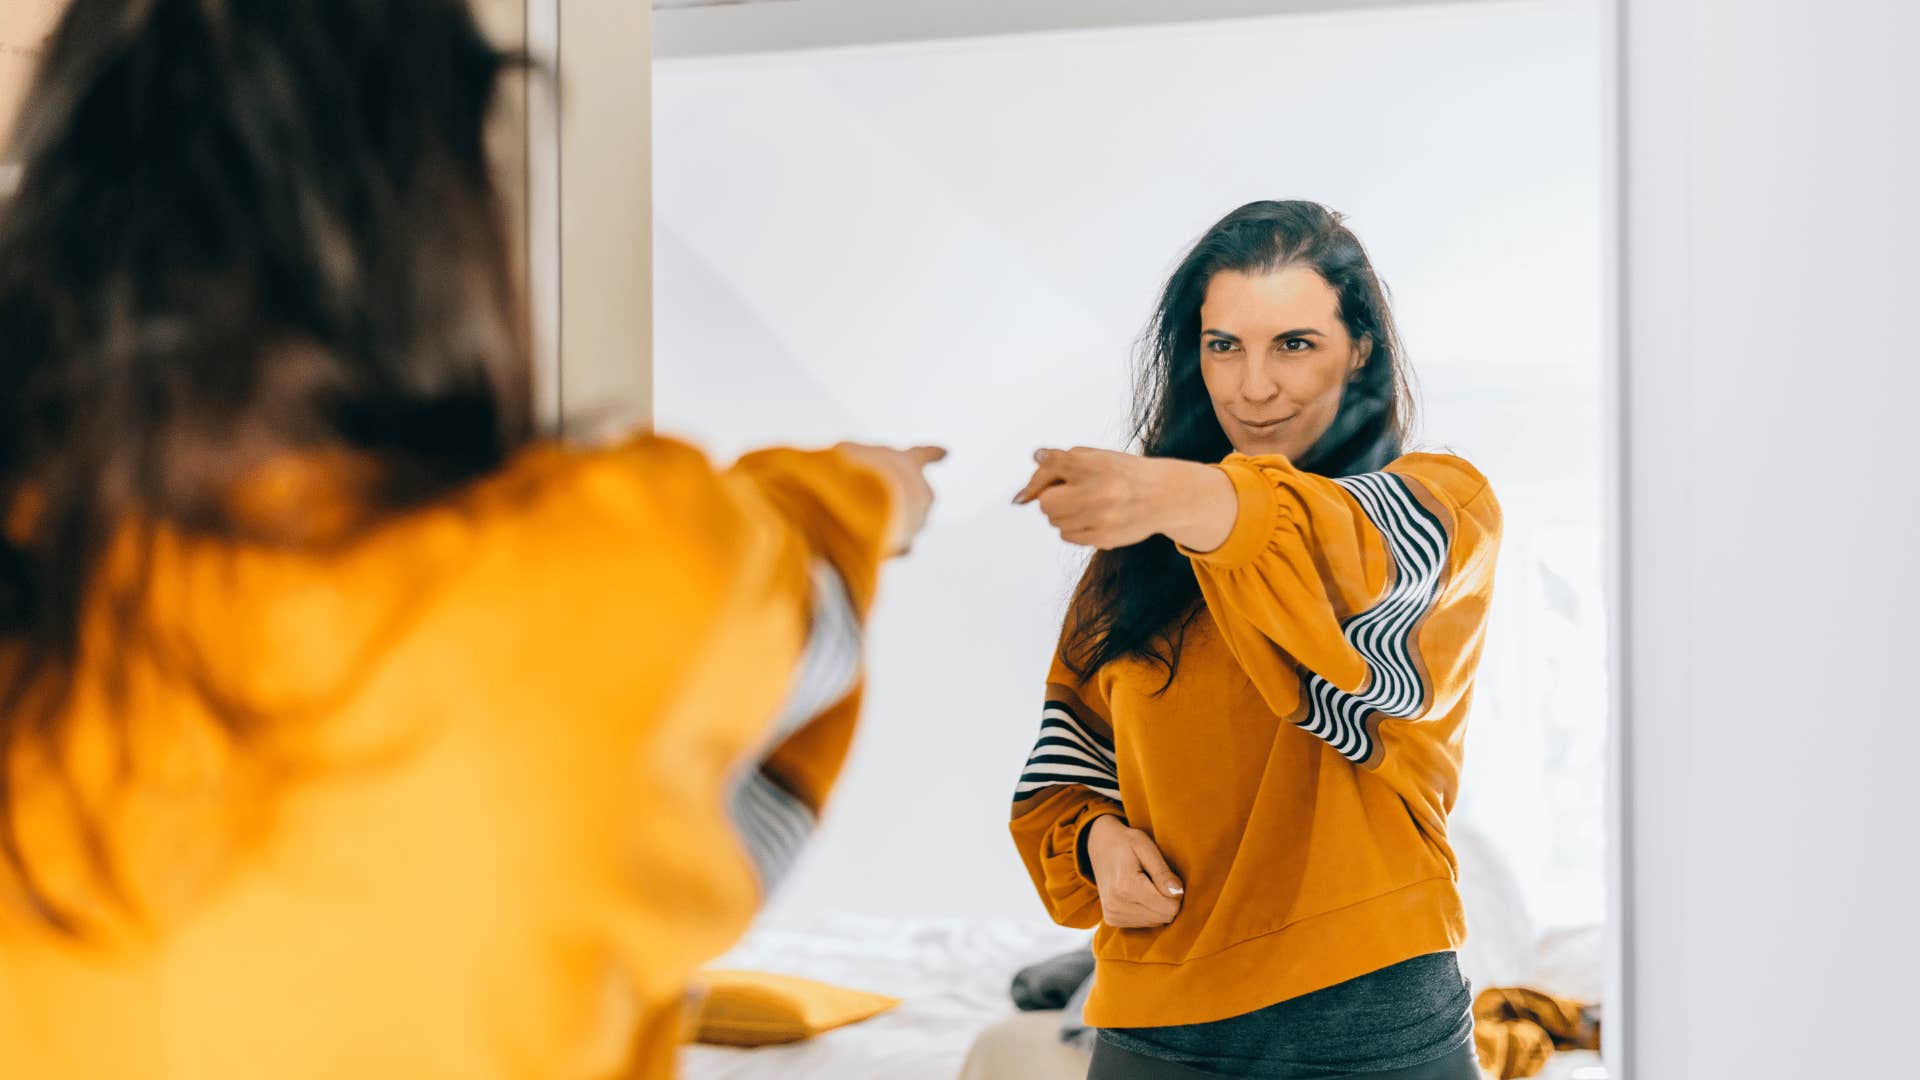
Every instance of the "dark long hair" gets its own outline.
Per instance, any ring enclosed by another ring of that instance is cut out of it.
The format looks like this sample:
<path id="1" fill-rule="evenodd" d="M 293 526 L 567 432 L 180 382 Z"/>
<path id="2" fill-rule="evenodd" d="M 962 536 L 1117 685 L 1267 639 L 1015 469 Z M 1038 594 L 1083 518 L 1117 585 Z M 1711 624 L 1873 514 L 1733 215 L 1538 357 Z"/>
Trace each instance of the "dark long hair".
<path id="1" fill-rule="evenodd" d="M 1336 212 L 1308 201 L 1259 201 L 1237 208 L 1210 228 L 1184 257 L 1167 282 L 1142 344 L 1136 379 L 1132 436 L 1142 454 L 1210 463 L 1222 460 L 1233 448 L 1216 415 L 1202 377 L 1199 314 L 1210 280 L 1221 271 L 1266 273 L 1297 265 L 1315 270 L 1338 295 L 1340 317 L 1352 340 L 1372 339 L 1371 357 L 1346 388 L 1334 423 L 1295 467 L 1320 475 L 1343 476 L 1377 470 L 1398 456 L 1412 419 L 1412 394 L 1386 294 L 1361 243 Z M 1157 536 L 1129 547 L 1095 553 L 1075 592 L 1065 643 L 1065 660 L 1083 679 L 1121 658 L 1140 658 L 1164 667 L 1169 686 L 1178 666 L 1185 630 L 1198 608 L 1200 593 L 1190 563 L 1167 537 Z"/>
<path id="2" fill-rule="evenodd" d="M 19 848 L 11 765 L 21 748 L 57 741 L 80 656 L 82 617 L 110 544 L 131 525 L 237 536 L 226 496 L 244 469 L 285 453 L 341 454 L 373 467 L 362 497 L 375 516 L 423 503 L 492 471 L 531 436 L 529 357 L 501 208 L 485 147 L 487 122 L 503 72 L 523 62 L 487 43 L 464 0 L 74 0 L 52 35 L 14 131 L 10 156 L 22 165 L 17 192 L 0 207 L 0 662 L 0 850 L 48 917 Z"/>

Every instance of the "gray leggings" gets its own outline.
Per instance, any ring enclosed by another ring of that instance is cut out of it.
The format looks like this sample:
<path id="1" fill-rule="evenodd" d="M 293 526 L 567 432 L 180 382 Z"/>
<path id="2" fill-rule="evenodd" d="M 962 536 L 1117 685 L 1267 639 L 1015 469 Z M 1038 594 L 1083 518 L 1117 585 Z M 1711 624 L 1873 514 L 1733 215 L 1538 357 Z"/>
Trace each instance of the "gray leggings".
<path id="1" fill-rule="evenodd" d="M 1326 988 L 1222 1020 L 1171 1026 L 1101 1029 L 1097 1038 L 1111 1061 L 1121 1053 L 1156 1063 L 1162 1077 L 1216 1075 L 1254 1080 L 1344 1080 L 1348 1077 L 1376 1077 L 1388 1080 L 1451 1080 L 1454 1075 L 1473 1077 L 1471 989 L 1459 970 L 1456 954 L 1448 951 L 1413 958 Z M 1464 1072 L 1449 1064 L 1464 1046 Z M 1156 1075 L 1137 1072 L 1113 1072 L 1113 1076 Z M 1197 1072 L 1173 1072 L 1172 1062 Z"/>
<path id="2" fill-rule="evenodd" d="M 1177 1063 L 1136 1053 L 1103 1039 L 1097 1039 L 1087 1080 L 1218 1080 L 1219 1074 L 1207 1072 Z M 1436 1060 L 1414 1066 L 1379 1072 L 1349 1073 L 1339 1080 L 1483 1080 L 1473 1045 L 1470 1043 Z"/>

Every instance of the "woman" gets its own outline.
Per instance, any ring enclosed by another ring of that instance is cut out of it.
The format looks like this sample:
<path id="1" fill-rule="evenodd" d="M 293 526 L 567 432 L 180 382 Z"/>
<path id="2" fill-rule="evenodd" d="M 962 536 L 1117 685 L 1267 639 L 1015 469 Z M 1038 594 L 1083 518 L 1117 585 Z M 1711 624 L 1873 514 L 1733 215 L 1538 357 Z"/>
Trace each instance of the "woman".
<path id="1" fill-rule="evenodd" d="M 734 940 L 799 843 L 840 767 L 857 707 L 859 627 L 882 563 L 920 528 L 931 496 L 921 472 L 939 451 L 764 452 L 718 472 L 689 447 L 651 437 L 585 453 L 533 437 L 528 356 L 482 136 L 502 76 L 516 64 L 483 40 L 462 0 L 75 0 L 51 40 L 14 138 L 24 176 L 0 217 L 0 978 L 0 1076 L 46 1078 L 575 1078 L 669 1074 L 689 973 Z"/>
<path id="2" fill-rule="evenodd" d="M 1037 502 L 1065 540 L 1099 549 L 1077 589 L 1050 674 L 1041 732 L 1017 789 L 1011 830 L 1042 899 L 1060 923 L 1099 927 L 1087 1022 L 1100 1029 L 1091 1077 L 1475 1077 L 1469 995 L 1453 956 L 1465 933 L 1446 834 L 1500 531 L 1500 510 L 1483 476 L 1456 456 L 1400 453 L 1408 406 L 1402 357 L 1383 290 L 1359 242 L 1334 213 L 1309 202 L 1254 202 L 1210 228 L 1171 276 L 1155 316 L 1137 398 L 1141 454 L 1046 450 L 1017 502 Z"/>

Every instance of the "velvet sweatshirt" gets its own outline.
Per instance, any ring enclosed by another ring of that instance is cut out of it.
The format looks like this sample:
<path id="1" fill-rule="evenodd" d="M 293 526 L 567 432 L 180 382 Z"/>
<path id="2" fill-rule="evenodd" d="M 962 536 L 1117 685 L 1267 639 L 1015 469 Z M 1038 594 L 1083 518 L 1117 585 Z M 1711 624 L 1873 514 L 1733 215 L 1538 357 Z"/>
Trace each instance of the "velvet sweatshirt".
<path id="1" fill-rule="evenodd" d="M 235 496 L 247 520 L 294 542 L 258 543 L 158 528 L 149 553 L 124 545 L 108 556 L 92 595 L 72 692 L 51 738 L 15 741 L 5 762 L 15 838 L 35 890 L 78 929 L 62 933 L 37 911 L 20 876 L 0 867 L 0 1076 L 15 1078 L 546 1080 L 673 1076 L 692 973 L 735 942 L 805 839 L 846 755 L 860 699 L 862 626 L 888 546 L 893 497 L 883 476 L 837 452 L 764 451 L 721 470 L 684 443 L 645 436 L 605 450 L 536 446 L 473 486 L 407 514 L 369 518 L 358 500 L 353 463 L 288 459 L 261 470 Z M 145 582 L 123 633 L 105 619 L 120 584 Z M 19 645 L 0 638 L 0 665 L 16 661 Z"/>
<path id="2" fill-rule="evenodd" d="M 1446 823 L 1458 792 L 1464 737 L 1494 577 L 1502 514 L 1484 475 L 1456 456 L 1410 453 L 1375 473 L 1332 478 L 1301 472 L 1283 457 L 1232 455 L 1218 465 L 1232 482 L 1238 510 L 1228 539 L 1210 553 L 1186 550 L 1202 599 L 1187 626 L 1176 674 L 1141 658 L 1111 662 L 1082 680 L 1056 652 L 1044 696 L 1039 733 L 1015 790 L 1010 831 L 1047 912 L 1064 926 L 1095 927 L 1096 974 L 1085 1018 L 1099 1028 L 1205 1023 L 1237 1016 L 1427 954 L 1458 948 L 1466 933 Z M 1162 928 L 1118 929 L 1102 924 L 1099 893 L 1081 849 L 1091 822 L 1109 813 L 1150 834 L 1186 887 L 1178 915 Z"/>

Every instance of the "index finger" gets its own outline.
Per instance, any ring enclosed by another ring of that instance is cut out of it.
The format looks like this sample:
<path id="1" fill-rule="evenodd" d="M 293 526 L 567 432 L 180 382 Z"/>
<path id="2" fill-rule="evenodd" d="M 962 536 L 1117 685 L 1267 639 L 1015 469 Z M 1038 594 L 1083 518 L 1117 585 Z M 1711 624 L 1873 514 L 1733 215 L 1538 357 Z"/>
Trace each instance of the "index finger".
<path id="1" fill-rule="evenodd" d="M 905 452 L 918 466 L 923 467 L 944 460 L 948 455 L 948 451 L 943 447 L 927 445 L 920 445 L 910 449 Z"/>
<path id="2" fill-rule="evenodd" d="M 1014 498 L 1013 502 L 1018 506 L 1031 502 L 1047 489 L 1065 481 L 1057 466 L 1057 461 L 1049 460 L 1039 464 L 1027 483 Z"/>

